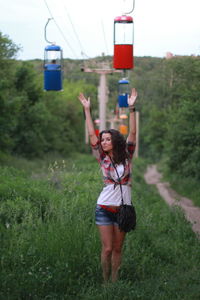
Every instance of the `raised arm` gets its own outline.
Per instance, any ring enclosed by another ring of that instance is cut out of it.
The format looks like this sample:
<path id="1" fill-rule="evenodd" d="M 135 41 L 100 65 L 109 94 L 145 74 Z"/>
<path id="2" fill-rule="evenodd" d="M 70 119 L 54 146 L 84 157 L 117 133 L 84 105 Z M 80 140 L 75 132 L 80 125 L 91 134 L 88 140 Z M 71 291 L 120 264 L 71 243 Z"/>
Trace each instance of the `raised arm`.
<path id="1" fill-rule="evenodd" d="M 90 140 L 90 142 L 93 146 L 94 145 L 97 143 L 98 139 L 95 132 L 94 126 L 91 115 L 90 110 L 90 98 L 86 99 L 84 95 L 81 93 L 80 92 L 79 99 L 82 104 L 84 108 L 86 120 L 87 127 Z"/>
<path id="2" fill-rule="evenodd" d="M 137 92 L 135 88 L 133 88 L 130 97 L 128 98 L 129 112 L 130 112 L 129 117 L 129 133 L 127 138 L 127 142 L 131 142 L 135 143 L 136 141 L 136 126 L 135 109 L 135 104 L 137 97 Z"/>

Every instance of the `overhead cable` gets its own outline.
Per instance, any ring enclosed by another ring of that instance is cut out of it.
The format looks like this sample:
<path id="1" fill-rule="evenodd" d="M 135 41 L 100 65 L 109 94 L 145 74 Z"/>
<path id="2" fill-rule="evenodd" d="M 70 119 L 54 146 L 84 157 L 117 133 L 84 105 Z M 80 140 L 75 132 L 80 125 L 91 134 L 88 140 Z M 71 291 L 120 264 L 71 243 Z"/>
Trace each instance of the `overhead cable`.
<path id="1" fill-rule="evenodd" d="M 66 13 L 71 25 L 75 36 L 78 42 L 79 46 L 81 50 L 81 54 L 83 54 L 83 53 L 87 56 L 85 53 L 84 49 L 82 45 L 78 34 L 72 21 L 72 17 L 71 19 L 70 15 L 67 10 L 65 5 L 64 4 L 64 8 L 66 12 Z"/>
<path id="2" fill-rule="evenodd" d="M 106 53 L 108 56 L 108 50 L 106 38 L 105 33 L 103 21 L 101 19 L 101 23 L 103 34 L 104 40 L 106 49 Z"/>
<path id="3" fill-rule="evenodd" d="M 66 38 L 63 32 L 53 16 L 53 15 L 48 5 L 46 0 L 44 0 L 44 2 L 47 8 L 52 19 L 54 20 L 55 24 L 57 27 L 60 33 L 65 41 L 72 52 L 74 54 L 75 58 L 78 58 L 75 52 Z"/>

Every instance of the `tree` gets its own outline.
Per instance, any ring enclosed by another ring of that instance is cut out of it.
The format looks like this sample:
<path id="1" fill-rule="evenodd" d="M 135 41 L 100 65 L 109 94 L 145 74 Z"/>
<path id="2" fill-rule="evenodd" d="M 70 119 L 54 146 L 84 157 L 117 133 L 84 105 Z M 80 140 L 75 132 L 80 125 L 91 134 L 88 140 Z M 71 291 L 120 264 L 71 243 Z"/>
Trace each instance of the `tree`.
<path id="1" fill-rule="evenodd" d="M 12 149 L 13 145 L 12 133 L 17 124 L 18 113 L 20 108 L 20 98 L 16 96 L 14 85 L 14 76 L 16 65 L 14 58 L 20 48 L 14 44 L 8 37 L 4 35 L 0 32 L 0 91 L 1 89 L 0 98 L 0 147 L 1 151 L 7 151 Z"/>
<path id="2" fill-rule="evenodd" d="M 37 78 L 38 74 L 36 73 L 32 64 L 28 62 L 22 62 L 17 68 L 15 75 L 15 87 L 18 93 L 21 94 L 26 95 L 28 103 L 28 105 L 32 105 L 36 102 L 40 100 L 42 96 L 42 91 L 41 86 L 37 80 Z"/>
<path id="3" fill-rule="evenodd" d="M 11 41 L 7 35 L 3 35 L 1 31 L 0 34 L 0 61 L 5 60 L 11 59 L 15 58 L 17 53 L 20 49 L 20 47 L 15 44 Z"/>
<path id="4" fill-rule="evenodd" d="M 166 120 L 167 128 L 167 133 L 165 137 L 165 149 L 164 153 L 168 158 L 168 164 L 171 171 L 180 173 L 185 176 L 192 176 L 198 179 L 200 178 L 200 129 L 199 125 L 200 113 L 200 98 L 199 100 L 200 90 L 199 84 L 200 78 L 200 62 L 199 57 L 181 57 L 170 60 L 168 64 L 168 68 L 171 68 L 172 79 L 169 87 L 170 99 L 170 103 L 168 112 L 168 116 Z"/>

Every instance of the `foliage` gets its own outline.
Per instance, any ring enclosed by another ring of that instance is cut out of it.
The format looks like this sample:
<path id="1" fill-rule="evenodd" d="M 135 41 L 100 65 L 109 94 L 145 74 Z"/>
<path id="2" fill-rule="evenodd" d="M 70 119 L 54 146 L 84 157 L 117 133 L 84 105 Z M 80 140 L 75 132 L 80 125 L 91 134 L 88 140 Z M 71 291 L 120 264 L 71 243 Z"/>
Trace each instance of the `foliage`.
<path id="1" fill-rule="evenodd" d="M 198 102 L 191 104 L 191 100 L 189 99 L 182 102 L 181 106 L 177 107 L 176 114 L 172 113 L 169 113 L 167 129 L 167 142 L 165 152 L 169 159 L 169 166 L 172 171 L 178 171 L 182 176 L 189 177 L 194 177 L 199 178 L 200 162 L 200 128 L 199 124 L 200 110 L 200 106 Z"/>
<path id="2" fill-rule="evenodd" d="M 0 34 L 0 60 L 2 64 L 2 60 L 6 60 L 11 59 L 15 57 L 20 48 L 19 46 L 15 45 L 12 41 L 7 35 L 3 35 L 1 31 Z"/>
<path id="3" fill-rule="evenodd" d="M 199 100 L 200 90 L 199 84 L 200 76 L 200 61 L 199 57 L 175 57 L 169 60 L 157 59 L 145 58 L 139 62 L 134 76 L 136 83 L 141 91 L 139 95 L 138 107 L 140 111 L 140 147 L 142 155 L 150 158 L 155 161 L 157 161 L 162 158 L 167 157 L 166 162 L 170 170 L 186 177 L 194 177 L 200 180 L 200 166 L 199 162 L 200 154 L 200 129 L 198 121 L 200 117 L 200 104 Z"/>
<path id="4" fill-rule="evenodd" d="M 0 98 L 0 146 L 1 150 L 7 151 L 11 149 L 13 145 L 13 141 L 11 136 L 13 128 L 15 128 L 16 124 L 16 120 L 13 116 L 18 113 L 19 107 L 19 98 L 15 97 L 14 84 L 13 85 L 14 77 L 14 72 L 13 68 L 15 64 L 14 59 L 19 47 L 14 44 L 8 37 L 0 32 L 0 91 L 1 89 Z"/>
<path id="5" fill-rule="evenodd" d="M 171 104 L 169 111 L 167 129 L 167 141 L 166 153 L 169 157 L 169 166 L 172 171 L 176 170 L 177 171 L 184 176 L 200 178 L 199 175 L 200 166 L 199 162 L 200 154 L 200 129 L 199 125 L 200 111 L 200 102 L 199 98 L 200 90 L 198 83 L 200 78 L 200 60 L 197 58 L 187 58 L 181 66 L 181 61 L 178 61 L 173 68 L 173 72 L 175 73 L 175 77 L 179 84 L 172 83 L 172 97 L 177 97 L 177 101 Z"/>
<path id="6" fill-rule="evenodd" d="M 82 109 L 78 99 L 78 95 L 81 91 L 91 96 L 95 101 L 96 95 L 96 86 L 87 83 L 83 80 L 75 81 L 64 80 L 64 92 L 52 92 L 44 93 L 42 89 L 42 76 L 38 76 L 38 74 L 31 62 L 21 62 L 12 60 L 12 64 L 7 58 L 14 54 L 18 50 L 17 46 L 13 45 L 10 40 L 2 37 L 3 42 L 0 45 L 3 57 L 0 58 L 0 64 L 6 67 L 1 69 L 2 76 L 0 82 L 2 88 L 2 92 L 0 96 L 0 107 L 2 113 L 0 117 L 0 141 L 1 151 L 13 153 L 27 157 L 40 157 L 49 152 L 55 152 L 64 154 L 68 154 L 75 149 L 83 150 L 84 132 L 84 121 Z M 93 108 L 96 109 L 96 103 Z"/>
<path id="7" fill-rule="evenodd" d="M 92 112 L 93 118 L 98 118 L 97 88 L 100 75 L 89 72 L 80 72 L 85 68 L 97 68 L 102 67 L 106 64 L 111 67 L 112 63 L 112 57 L 100 57 L 84 60 L 76 60 L 64 59 L 64 92 L 42 92 L 43 64 L 41 60 L 37 60 L 29 62 L 21 62 L 14 59 L 19 49 L 9 38 L 0 34 L 0 85 L 1 89 L 0 102 L 1 113 L 0 118 L 0 143 L 1 151 L 13 153 L 27 157 L 41 157 L 50 152 L 56 152 L 60 154 L 68 154 L 76 149 L 85 151 L 83 144 L 85 127 L 82 109 L 77 97 L 81 91 L 92 98 Z M 175 57 L 170 59 L 151 57 L 135 57 L 135 69 L 129 73 L 130 86 L 135 86 L 139 94 L 136 108 L 140 113 L 140 143 L 139 148 L 141 156 L 157 161 L 164 158 L 170 170 L 186 177 L 195 177 L 198 181 L 200 177 L 200 153 L 199 140 L 200 130 L 198 121 L 200 117 L 199 102 L 200 89 L 199 85 L 200 75 L 200 57 Z M 118 81 L 122 76 L 121 72 L 107 76 L 109 92 L 109 100 L 107 106 L 107 110 L 109 117 L 113 115 L 116 107 L 118 92 Z"/>

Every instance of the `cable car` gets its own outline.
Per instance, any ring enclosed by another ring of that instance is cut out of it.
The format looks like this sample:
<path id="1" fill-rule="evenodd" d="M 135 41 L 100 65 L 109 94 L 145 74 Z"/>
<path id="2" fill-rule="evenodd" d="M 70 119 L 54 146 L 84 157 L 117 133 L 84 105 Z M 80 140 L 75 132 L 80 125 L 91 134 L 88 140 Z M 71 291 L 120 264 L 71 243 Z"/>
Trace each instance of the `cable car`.
<path id="1" fill-rule="evenodd" d="M 49 91 L 58 91 L 62 90 L 62 86 L 63 68 L 63 61 L 62 63 L 63 57 L 62 50 L 60 46 L 51 44 L 45 47 L 44 56 L 44 90 Z"/>
<path id="2" fill-rule="evenodd" d="M 119 126 L 119 130 L 122 135 L 127 135 L 128 133 L 128 126 L 124 124 L 120 124 Z"/>
<path id="3" fill-rule="evenodd" d="M 113 67 L 116 69 L 122 69 L 124 70 L 129 69 L 133 69 L 134 65 L 133 48 L 133 19 L 131 16 L 123 15 L 119 16 L 114 19 L 114 48 Z"/>
<path id="4" fill-rule="evenodd" d="M 129 82 L 127 79 L 123 79 L 118 81 L 119 89 L 118 100 L 118 104 L 120 108 L 124 107 L 128 107 L 128 97 L 130 93 Z"/>

